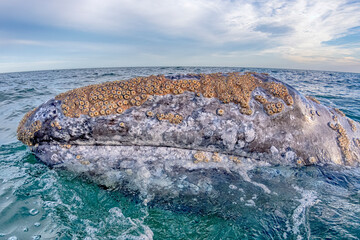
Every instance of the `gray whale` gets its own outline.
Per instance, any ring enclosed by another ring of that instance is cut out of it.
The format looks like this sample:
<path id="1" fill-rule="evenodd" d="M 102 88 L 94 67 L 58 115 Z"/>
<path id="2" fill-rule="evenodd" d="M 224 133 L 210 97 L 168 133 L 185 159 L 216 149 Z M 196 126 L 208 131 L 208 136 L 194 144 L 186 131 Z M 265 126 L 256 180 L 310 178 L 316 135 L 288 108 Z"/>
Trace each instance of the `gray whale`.
<path id="1" fill-rule="evenodd" d="M 347 117 L 339 110 L 326 107 L 312 97 L 304 97 L 293 88 L 265 74 L 249 72 L 244 74 L 238 73 L 192 74 L 171 77 L 159 76 L 139 77 L 124 81 L 111 82 L 75 89 L 59 95 L 36 108 L 25 115 L 18 128 L 18 139 L 27 144 L 38 159 L 48 165 L 90 177 L 97 183 L 110 188 L 119 188 L 125 191 L 136 192 L 144 196 L 145 203 L 159 196 L 166 196 L 165 199 L 174 199 L 180 196 L 190 198 L 196 202 L 200 197 L 216 199 L 220 196 L 223 185 L 232 187 L 232 182 L 242 182 L 263 193 L 271 193 L 266 183 L 255 181 L 247 172 L 257 167 L 277 166 L 282 165 L 297 167 L 312 165 L 337 165 L 353 167 L 360 166 L 360 125 Z"/>

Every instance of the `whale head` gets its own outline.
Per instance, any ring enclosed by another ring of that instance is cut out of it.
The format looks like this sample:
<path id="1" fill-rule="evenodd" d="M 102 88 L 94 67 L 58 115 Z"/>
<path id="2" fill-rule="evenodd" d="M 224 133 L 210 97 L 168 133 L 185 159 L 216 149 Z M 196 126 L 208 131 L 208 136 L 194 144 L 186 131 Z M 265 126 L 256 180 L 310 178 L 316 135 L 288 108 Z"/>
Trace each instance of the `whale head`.
<path id="1" fill-rule="evenodd" d="M 360 144 L 359 124 L 348 118 L 339 110 L 326 107 L 313 98 L 303 96 L 293 88 L 265 74 L 251 73 L 215 73 L 213 74 L 191 74 L 172 77 L 159 76 L 139 77 L 124 81 L 117 81 L 83 87 L 65 92 L 46 102 L 25 115 L 18 128 L 18 139 L 29 146 L 38 159 L 48 165 L 62 167 L 70 171 L 84 174 L 100 184 L 108 186 L 120 186 L 131 191 L 149 192 L 164 194 L 171 190 L 171 196 L 184 195 L 209 195 L 215 184 L 228 180 L 230 174 L 239 174 L 255 166 L 287 165 L 294 166 L 335 164 L 336 165 L 359 166 Z M 264 186 L 258 185 L 264 192 L 269 191 Z M 244 180 L 249 181 L 248 177 L 243 175 Z"/>

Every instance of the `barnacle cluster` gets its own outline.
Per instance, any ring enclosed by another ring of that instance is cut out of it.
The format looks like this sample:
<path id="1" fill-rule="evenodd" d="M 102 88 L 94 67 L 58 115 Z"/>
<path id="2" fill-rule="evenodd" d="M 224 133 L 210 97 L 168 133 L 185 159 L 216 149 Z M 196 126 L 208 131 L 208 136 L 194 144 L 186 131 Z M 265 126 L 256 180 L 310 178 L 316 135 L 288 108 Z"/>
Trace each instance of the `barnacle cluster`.
<path id="1" fill-rule="evenodd" d="M 140 106 L 152 95 L 180 94 L 186 91 L 191 91 L 195 92 L 200 86 L 200 82 L 196 80 L 181 80 L 173 81 L 162 76 L 150 76 L 148 77 L 140 77 L 125 81 L 118 81 L 89 86 L 68 91 L 57 96 L 56 99 L 62 101 L 62 109 L 65 116 L 70 117 L 78 117 L 81 115 L 88 115 L 92 117 L 95 117 L 103 115 L 120 114 L 129 108 L 135 106 Z"/>
<path id="2" fill-rule="evenodd" d="M 287 105 L 291 105 L 294 103 L 293 99 L 290 94 L 289 94 L 287 89 L 283 84 L 274 82 L 268 82 L 270 83 L 265 83 L 266 86 L 269 90 L 273 96 L 277 97 L 283 100 Z"/>
<path id="3" fill-rule="evenodd" d="M 265 97 L 264 99 L 264 97 L 260 95 L 256 95 L 254 98 L 254 99 L 262 104 L 265 104 L 269 102 L 267 101 Z"/>
<path id="4" fill-rule="evenodd" d="M 194 155 L 195 160 L 194 163 L 205 162 L 209 162 L 209 160 L 206 155 L 202 152 L 196 152 Z"/>
<path id="5" fill-rule="evenodd" d="M 88 115 L 92 117 L 114 114 L 120 114 L 132 107 L 141 105 L 152 95 L 181 94 L 186 91 L 193 92 L 197 95 L 209 98 L 217 98 L 224 103 L 234 103 L 239 104 L 241 113 L 251 115 L 252 111 L 249 104 L 251 98 L 251 94 L 255 88 L 261 87 L 275 97 L 282 99 L 288 105 L 293 105 L 293 99 L 284 85 L 280 83 L 272 82 L 264 82 L 257 78 L 251 73 L 239 74 L 241 73 L 229 73 L 227 74 L 217 73 L 211 74 L 196 74 L 188 75 L 187 78 L 191 77 L 194 79 L 187 79 L 171 80 L 162 75 L 157 76 L 141 77 L 134 78 L 126 81 L 118 81 L 99 84 L 71 90 L 56 96 L 56 99 L 62 101 L 62 109 L 65 116 L 70 117 L 80 117 L 80 115 Z"/>
<path id="6" fill-rule="evenodd" d="M 338 123 L 335 124 L 329 123 L 329 127 L 336 131 L 337 131 L 338 135 L 337 139 L 338 143 L 338 145 L 340 148 L 346 160 L 347 161 L 351 163 L 352 159 L 352 155 L 350 149 L 350 141 L 348 137 L 345 129 Z"/>
<path id="7" fill-rule="evenodd" d="M 315 97 L 311 96 L 306 96 L 307 99 L 312 101 L 318 104 L 320 104 L 320 100 L 319 102 Z"/>
<path id="8" fill-rule="evenodd" d="M 25 128 L 24 126 L 24 122 L 19 125 L 17 137 L 19 138 L 17 139 L 21 141 L 24 143 L 29 146 L 32 146 L 33 144 L 31 141 L 31 140 L 34 136 L 35 133 L 41 129 L 42 124 L 40 120 L 36 120 L 38 121 L 31 122 L 33 123 L 29 126 Z"/>
<path id="9" fill-rule="evenodd" d="M 170 113 L 166 114 L 162 113 L 157 113 L 159 114 L 156 114 L 157 119 L 160 121 L 168 121 L 173 124 L 178 124 L 182 122 L 183 118 L 181 115 L 177 114 Z"/>
<path id="10" fill-rule="evenodd" d="M 240 111 L 240 113 L 247 115 L 250 115 L 254 112 L 249 108 L 241 108 Z"/>
<path id="11" fill-rule="evenodd" d="M 210 160 L 206 155 L 204 152 L 199 151 L 194 154 L 195 161 L 194 162 L 194 163 L 207 162 L 211 161 Z M 219 153 L 215 152 L 214 152 L 211 157 L 211 160 L 214 162 L 221 162 L 221 156 L 220 158 Z"/>
<path id="12" fill-rule="evenodd" d="M 269 115 L 273 115 L 273 114 L 281 112 L 284 108 L 284 107 L 283 103 L 279 101 L 280 102 L 269 102 L 265 104 L 264 103 L 264 108 L 267 114 Z"/>
<path id="13" fill-rule="evenodd" d="M 61 128 L 62 130 L 62 128 L 58 122 L 57 121 L 53 121 L 52 123 L 51 121 L 51 126 L 56 128 L 60 130 Z"/>
<path id="14" fill-rule="evenodd" d="M 34 109 L 25 114 L 25 115 L 20 122 L 18 127 L 17 130 L 17 139 L 21 141 L 27 145 L 31 146 L 33 145 L 31 141 L 31 140 L 33 137 L 35 132 L 39 131 L 42 125 L 42 122 L 39 120 L 32 122 L 30 126 L 26 126 L 26 123 L 29 118 L 34 114 L 37 109 L 38 108 L 34 108 Z"/>
<path id="15" fill-rule="evenodd" d="M 281 112 L 284 108 L 284 104 L 281 102 L 280 101 L 276 102 L 268 102 L 264 97 L 260 95 L 256 95 L 254 98 L 254 99 L 262 104 L 266 113 L 269 115 L 273 115 L 273 114 Z"/>
<path id="16" fill-rule="evenodd" d="M 355 124 L 353 120 L 349 119 L 348 118 L 348 122 L 351 127 L 352 131 L 355 132 L 356 130 L 357 129 Z"/>
<path id="17" fill-rule="evenodd" d="M 71 145 L 69 144 L 60 144 L 60 147 L 63 148 L 70 149 L 71 147 Z"/>
<path id="18" fill-rule="evenodd" d="M 26 130 L 25 125 L 26 121 L 34 114 L 37 109 L 38 108 L 35 108 L 30 111 L 26 113 L 20 122 L 17 129 L 17 134 L 18 140 L 23 141 L 21 140 L 25 138 L 23 137 L 26 137 L 23 131 Z"/>
<path id="19" fill-rule="evenodd" d="M 212 158 L 213 162 L 221 162 L 221 159 L 218 153 L 216 152 L 214 152 Z"/>

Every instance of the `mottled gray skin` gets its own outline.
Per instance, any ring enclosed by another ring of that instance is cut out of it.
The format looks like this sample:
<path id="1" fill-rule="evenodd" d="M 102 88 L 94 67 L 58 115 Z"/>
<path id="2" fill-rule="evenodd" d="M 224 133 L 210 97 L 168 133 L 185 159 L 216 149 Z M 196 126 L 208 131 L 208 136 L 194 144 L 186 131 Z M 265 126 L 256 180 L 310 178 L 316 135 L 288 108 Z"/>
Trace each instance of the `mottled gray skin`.
<path id="1" fill-rule="evenodd" d="M 291 107 L 285 104 L 285 109 L 280 113 L 270 116 L 266 114 L 261 104 L 252 98 L 250 104 L 253 114 L 249 116 L 240 113 L 239 106 L 233 103 L 225 104 L 215 98 L 199 97 L 190 92 L 178 95 L 153 96 L 142 105 L 128 109 L 123 114 L 97 117 L 82 116 L 78 118 L 70 118 L 63 115 L 60 101 L 52 99 L 40 106 L 25 125 L 29 125 L 39 119 L 42 123 L 41 131 L 36 132 L 31 149 L 40 160 L 48 165 L 64 168 L 72 172 L 84 174 L 100 184 L 109 187 L 118 187 L 127 191 L 139 192 L 146 197 L 145 202 L 159 195 L 166 196 L 170 199 L 179 196 L 197 196 L 201 195 L 218 198 L 220 185 L 231 186 L 231 181 L 239 179 L 266 193 L 272 192 L 265 184 L 255 182 L 248 176 L 247 171 L 259 166 L 287 165 L 298 166 L 313 164 L 322 165 L 327 164 L 348 165 L 337 142 L 337 132 L 329 127 L 328 123 L 337 123 L 331 118 L 336 115 L 339 122 L 347 132 L 354 158 L 351 166 L 358 166 L 360 152 L 353 140 L 360 137 L 360 125 L 356 123 L 357 131 L 352 131 L 347 118 L 341 116 L 332 109 L 308 100 L 291 87 L 285 84 L 295 103 Z M 180 124 L 173 124 L 166 121 L 160 121 L 155 117 L 146 117 L 147 110 L 155 113 L 180 113 L 184 119 Z M 282 101 L 266 93 L 262 88 L 256 88 L 252 95 L 261 95 L 270 101 Z M 210 160 L 207 162 L 195 162 L 194 153 L 202 152 Z M 268 75 L 255 75 L 265 81 L 277 81 Z M 226 112 L 221 117 L 215 113 L 219 107 Z M 53 121 L 60 123 L 61 129 L 50 126 Z M 220 162 L 213 161 L 214 153 L 219 153 Z M 70 149 L 66 148 L 61 144 L 71 144 Z M 309 162 L 312 157 L 317 162 Z M 240 161 L 233 161 L 235 156 Z"/>

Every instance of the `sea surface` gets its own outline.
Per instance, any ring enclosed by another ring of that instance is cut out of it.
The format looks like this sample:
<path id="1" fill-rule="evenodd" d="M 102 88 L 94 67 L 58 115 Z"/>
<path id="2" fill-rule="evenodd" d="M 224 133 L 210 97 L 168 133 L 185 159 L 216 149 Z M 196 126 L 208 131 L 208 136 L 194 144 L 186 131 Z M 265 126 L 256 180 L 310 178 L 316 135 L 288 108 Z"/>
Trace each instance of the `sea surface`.
<path id="1" fill-rule="evenodd" d="M 0 74 L 0 239 L 199 239 L 360 239 L 360 168 L 304 167 L 300 168 L 286 167 L 269 167 L 256 170 L 276 185 L 270 186 L 280 191 L 282 197 L 259 198 L 256 194 L 246 199 L 235 200 L 230 215 L 224 214 L 225 209 L 218 206 L 205 214 L 186 210 L 176 211 L 176 206 L 166 207 L 159 205 L 146 206 L 141 202 L 116 190 L 107 190 L 98 186 L 87 180 L 69 173 L 52 169 L 37 161 L 26 146 L 17 140 L 16 133 L 17 125 L 26 112 L 62 92 L 75 88 L 92 84 L 154 74 L 170 75 L 188 73 L 201 73 L 242 71 L 251 71 L 264 72 L 289 84 L 305 95 L 312 95 L 326 105 L 338 108 L 355 121 L 360 121 L 360 74 L 335 72 L 277 69 L 194 67 L 136 67 L 132 68 L 103 68 L 68 70 L 38 71 Z M 223 195 L 238 188 L 235 184 L 224 190 Z M 292 191 L 281 191 L 289 188 Z"/>

